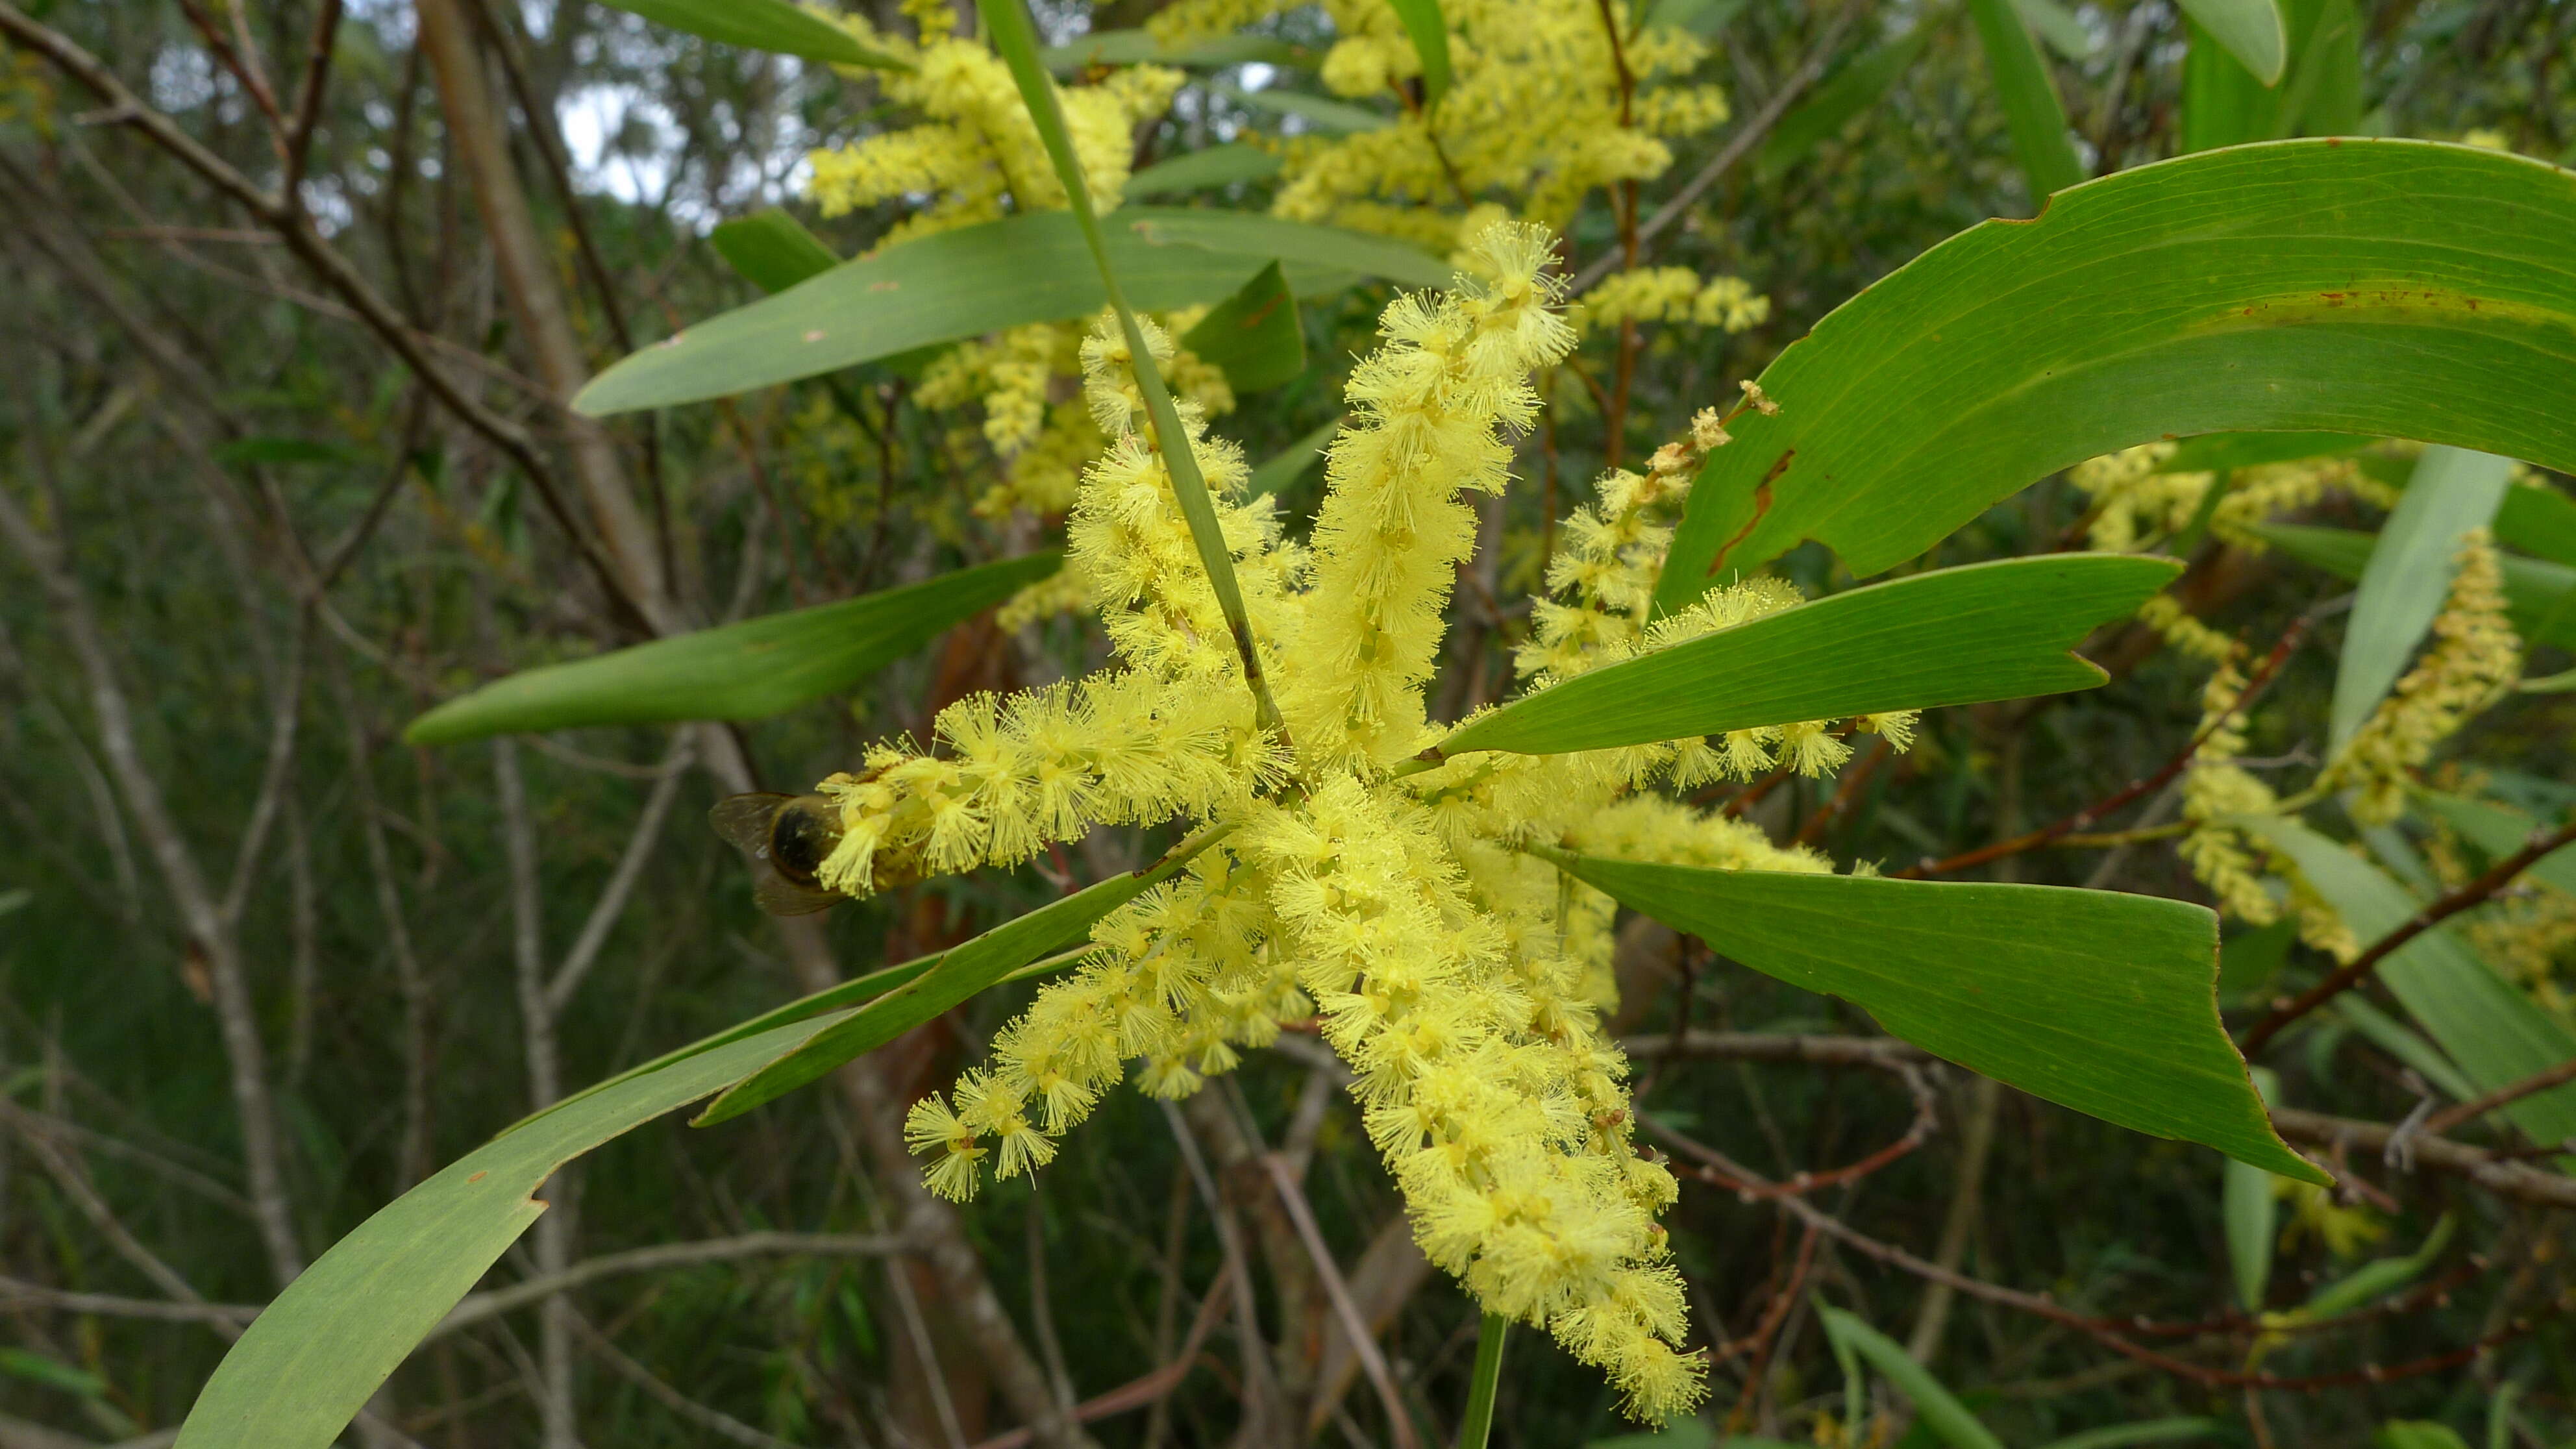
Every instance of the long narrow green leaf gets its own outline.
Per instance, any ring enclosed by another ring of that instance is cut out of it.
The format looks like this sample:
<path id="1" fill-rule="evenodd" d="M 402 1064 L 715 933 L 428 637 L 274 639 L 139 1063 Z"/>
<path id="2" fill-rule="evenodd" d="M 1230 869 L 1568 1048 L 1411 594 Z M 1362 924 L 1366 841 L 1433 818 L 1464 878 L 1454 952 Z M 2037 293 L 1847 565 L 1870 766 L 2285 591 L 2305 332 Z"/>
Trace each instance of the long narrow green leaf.
<path id="1" fill-rule="evenodd" d="M 2547 827 L 2521 810 L 2460 796 L 2428 791 L 2419 797 L 2424 809 L 2465 837 L 2491 860 L 2500 860 L 2518 852 Z M 2552 852 L 2527 868 L 2526 877 L 2576 896 L 2576 843 Z"/>
<path id="2" fill-rule="evenodd" d="M 2420 934 L 2380 963 L 2377 976 L 2424 1030 L 2461 1068 L 2480 1092 L 2492 1091 L 2576 1057 L 2576 1035 L 2501 976 L 2447 928 L 2438 927 Z M 2330 840 L 2289 819 L 2270 817 L 2242 821 L 2242 826 L 2282 851 L 2364 944 L 2386 935 L 2414 915 L 2420 904 L 2396 882 Z M 2500 1110 L 2536 1142 L 2556 1143 L 2576 1134 L 2576 1084 L 2527 1097 Z"/>
<path id="3" fill-rule="evenodd" d="M 1214 87 L 1217 93 L 1234 103 L 1284 117 L 1293 117 L 1326 134 L 1343 135 L 1386 128 L 1394 123 L 1390 116 L 1350 102 L 1299 91 L 1270 88 L 1247 90 L 1226 83 Z"/>
<path id="4" fill-rule="evenodd" d="M 2096 687 L 2108 676 L 2070 652 L 2093 625 L 2129 614 L 2180 571 L 2172 560 L 2105 554 L 2060 554 L 2005 560 L 1922 574 L 1845 592 L 1590 672 L 1476 717 L 1438 746 L 1445 756 L 1483 748 L 1537 754 L 1608 748 L 1796 721 L 2022 697 Z"/>
<path id="5" fill-rule="evenodd" d="M 1092 32 L 1066 44 L 1041 50 L 1042 62 L 1053 72 L 1070 74 L 1096 66 L 1152 64 L 1208 69 L 1255 63 L 1279 66 L 1309 66 L 1316 57 L 1311 50 L 1276 38 L 1246 34 L 1216 36 L 1176 49 L 1167 48 L 1150 32 L 1139 29 L 1114 29 Z"/>
<path id="6" fill-rule="evenodd" d="M 2003 1443 L 1925 1368 L 1909 1355 L 1904 1347 L 1846 1311 L 1820 1306 L 1820 1317 L 1827 1334 L 1874 1367 L 1911 1400 L 1921 1423 L 1950 1449 L 2004 1449 Z"/>
<path id="7" fill-rule="evenodd" d="M 2355 134 L 2360 118 L 2359 22 L 2351 0 L 2279 0 L 2281 21 L 2287 41 L 2286 76 L 2271 84 L 2232 54 L 2226 43 L 2190 14 L 2185 17 L 2188 45 L 2183 78 L 2182 143 L 2186 152 L 2301 135 L 2332 136 Z"/>
<path id="8" fill-rule="evenodd" d="M 915 69 L 908 61 L 864 46 L 847 29 L 788 0 L 605 0 L 609 4 L 657 23 L 727 45 L 797 56 L 825 63 L 907 71 Z"/>
<path id="9" fill-rule="evenodd" d="M 452 744 L 502 733 L 529 733 L 593 725 L 766 718 L 841 690 L 1060 567 L 1060 554 L 1043 552 L 945 574 L 923 583 L 664 639 L 583 660 L 523 671 L 446 702 L 412 721 L 403 738 L 413 744 Z"/>
<path id="10" fill-rule="evenodd" d="M 2266 433 L 2214 433 L 2184 440 L 2154 470 L 2160 473 L 2220 472 L 2313 458 L 2346 455 L 2368 446 L 2372 439 L 2342 433 Z"/>
<path id="11" fill-rule="evenodd" d="M 2250 1314 L 2264 1311 L 2272 1267 L 2277 1210 L 2272 1173 L 2232 1159 L 2222 1166 L 2222 1229 L 2239 1305 Z M 2277 1091 L 2277 1079 L 2268 1069 L 2257 1067 L 2250 1072 L 2258 1091 L 2269 1101 Z"/>
<path id="12" fill-rule="evenodd" d="M 854 1008 L 910 982 L 941 962 L 945 953 L 934 953 L 871 972 L 790 1002 L 741 1023 L 665 1053 L 564 1098 L 503 1129 L 501 1136 L 522 1129 L 540 1118 L 564 1110 L 588 1098 L 724 1046 L 790 1024 Z"/>
<path id="13" fill-rule="evenodd" d="M 872 1000 L 730 1086 L 691 1125 L 709 1127 L 815 1081 L 833 1069 L 958 1006 L 1036 959 L 1080 942 L 1098 920 L 1179 869 L 1188 853 L 1176 852 L 1151 870 L 1130 872 L 1099 883 L 1000 925 L 944 953 L 930 969 Z"/>
<path id="14" fill-rule="evenodd" d="M 575 399 L 575 409 L 596 416 L 713 398 L 820 374 L 903 352 L 1031 323 L 1089 317 L 1107 302 L 1077 218 L 1063 211 L 1041 211 L 926 236 L 833 268 L 780 294 L 718 315 L 620 361 L 592 380 Z M 1445 263 L 1406 243 L 1338 229 L 1219 209 L 1123 208 L 1108 219 L 1105 239 L 1112 264 L 1135 280 L 1129 302 L 1154 312 L 1223 301 L 1272 260 L 1280 263 L 1298 296 L 1321 296 L 1361 274 L 1417 286 L 1445 285 L 1450 275 Z"/>
<path id="15" fill-rule="evenodd" d="M 2044 208 L 2050 195 L 2084 180 L 2083 169 L 2072 144 L 2067 116 L 2027 25 L 2011 0 L 1968 0 L 1968 7 L 1982 43 L 1995 89 L 2026 180 L 2033 210 Z"/>
<path id="16" fill-rule="evenodd" d="M 1836 995 L 1869 1011 L 1887 1030 L 1955 1063 L 2038 1096 L 2143 1133 L 2200 1142 L 2267 1171 L 2322 1184 L 2329 1179 L 2279 1140 L 2217 1015 L 2217 922 L 2203 907 L 2155 897 L 2028 885 L 1899 881 L 1885 878 L 1701 869 L 1546 853 L 1573 877 L 1753 968 L 1808 990 Z"/>
<path id="17" fill-rule="evenodd" d="M 2054 0 L 2013 0 L 2014 7 L 2036 35 L 2051 49 L 2067 60 L 2080 63 L 2092 57 L 2098 48 L 2094 36 L 2075 15 Z"/>
<path id="18" fill-rule="evenodd" d="M 2446 1212 L 2415 1254 L 2376 1260 L 2320 1288 L 2299 1311 L 2303 1318 L 2319 1319 L 2353 1311 L 2408 1285 L 2432 1266 L 2453 1235 L 2457 1219 Z"/>
<path id="19" fill-rule="evenodd" d="M 2466 533 L 2490 523 L 2505 492 L 2511 461 L 2494 455 L 2438 446 L 2426 449 L 2415 471 L 2415 479 L 2384 526 L 2361 578 L 2340 656 L 2330 715 L 2329 749 L 2341 749 L 2391 689 L 2438 614 L 2457 571 L 2456 556 Z"/>
<path id="20" fill-rule="evenodd" d="M 2177 1417 L 2112 1426 L 2083 1432 L 2040 1445 L 2036 1449 L 2126 1449 L 2130 1446 L 2153 1444 L 2215 1441 L 2218 1434 L 2218 1421 L 2199 1417 Z"/>
<path id="21" fill-rule="evenodd" d="M 842 259 L 791 215 L 779 207 L 720 223 L 710 234 L 710 243 L 735 271 L 766 293 L 781 292 L 839 265 Z"/>
<path id="22" fill-rule="evenodd" d="M 1282 451 L 1253 469 L 1247 484 L 1247 492 L 1257 495 L 1275 495 L 1304 476 L 1325 453 L 1344 420 L 1338 417 L 1317 427 Z"/>
<path id="23" fill-rule="evenodd" d="M 531 1196 L 563 1163 L 692 1100 L 705 1096 L 820 1032 L 834 1018 L 824 1017 L 780 1027 L 700 1053 L 663 1071 L 640 1076 L 529 1123 L 465 1156 L 373 1215 L 312 1264 L 259 1315 L 201 1390 L 177 1440 L 178 1449 L 324 1449 L 391 1373 L 544 1210 Z"/>
<path id="24" fill-rule="evenodd" d="M 1436 106 L 1450 85 L 1452 76 L 1451 61 L 1446 22 L 1437 0 L 1389 0 L 1412 43 L 1421 66 L 1425 107 Z"/>
<path id="25" fill-rule="evenodd" d="M 1007 64 L 1062 185 L 1128 349 L 1130 371 L 1142 396 L 1176 500 L 1187 522 L 1201 565 L 1236 647 L 1244 677 L 1257 702 L 1256 719 L 1264 729 L 1281 729 L 1279 712 L 1263 677 L 1253 630 L 1209 490 L 1167 386 L 1130 301 L 1093 205 L 1091 193 L 1051 80 L 1038 60 L 1034 27 L 1023 0 L 977 0 L 991 43 Z"/>
<path id="26" fill-rule="evenodd" d="M 2410 141 L 2300 141 L 2234 148 L 2126 170 L 2065 192 L 2031 223 L 1989 222 L 1946 241 L 1837 309 L 1772 364 L 1759 381 L 1781 411 L 1730 418 L 1736 442 L 1711 454 L 1695 485 L 1658 589 L 1657 610 L 1676 613 L 1701 593 L 1814 537 L 1864 578 L 1915 555 L 2025 484 L 2090 457 L 2168 436 L 2230 431 L 2331 431 L 2448 443 L 2576 472 L 2576 269 L 2566 266 L 2566 237 L 2576 234 L 2576 173 L 2484 150 Z"/>
<path id="27" fill-rule="evenodd" d="M 1755 170 L 1766 180 L 1784 175 L 1819 144 L 1840 133 L 1850 122 L 1876 106 L 1922 51 L 1942 17 L 1926 16 L 1912 31 L 1851 61 L 1781 119 L 1756 155 Z"/>
<path id="28" fill-rule="evenodd" d="M 1242 181 L 1263 179 L 1280 173 L 1284 163 L 1278 154 L 1238 141 L 1178 155 L 1131 174 L 1122 194 L 1129 200 L 1209 189 Z"/>
<path id="29" fill-rule="evenodd" d="M 1295 299 L 1277 262 L 1272 262 L 1229 299 L 1212 310 L 1180 340 L 1191 351 L 1222 370 L 1234 392 L 1245 393 L 1280 386 L 1304 372 L 1306 361 L 1303 332 Z"/>
<path id="30" fill-rule="evenodd" d="M 2178 0 L 2185 13 L 2265 86 L 2277 85 L 2285 74 L 2288 57 L 2288 38 L 2284 20 L 2274 0 Z"/>
<path id="31" fill-rule="evenodd" d="M 2576 568 L 2506 554 L 2501 559 L 2510 620 L 2526 641 L 2576 649 L 2576 594 Z M 2377 536 L 2367 532 L 2302 525 L 2256 524 L 2248 530 L 2299 561 L 2318 567 L 2350 583 L 2362 579 L 2377 542 Z"/>
<path id="32" fill-rule="evenodd" d="M 2359 1035 L 2458 1101 L 2473 1099 L 2480 1091 L 2452 1060 L 2423 1035 L 2367 1001 L 2358 993 L 2347 993 L 2324 1007 L 2324 1012 L 2339 1018 Z"/>
<path id="33" fill-rule="evenodd" d="M 2493 522 L 2499 543 L 2562 565 L 2576 567 L 2576 502 L 2548 485 L 2508 487 Z"/>

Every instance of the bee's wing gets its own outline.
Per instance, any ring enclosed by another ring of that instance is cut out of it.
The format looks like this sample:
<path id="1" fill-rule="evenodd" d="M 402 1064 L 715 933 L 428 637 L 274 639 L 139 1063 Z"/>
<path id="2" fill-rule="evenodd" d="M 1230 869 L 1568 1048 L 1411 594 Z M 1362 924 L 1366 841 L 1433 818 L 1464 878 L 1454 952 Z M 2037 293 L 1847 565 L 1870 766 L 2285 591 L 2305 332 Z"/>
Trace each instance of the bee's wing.
<path id="1" fill-rule="evenodd" d="M 709 812 L 709 823 L 722 838 L 756 859 L 764 858 L 768 842 L 770 824 L 779 806 L 794 797 L 774 792 L 758 792 L 733 795 L 717 802 Z"/>
<path id="2" fill-rule="evenodd" d="M 802 916 L 827 910 L 843 898 L 839 893 L 789 880 L 765 862 L 755 864 L 754 889 L 755 901 L 763 911 L 775 916 Z"/>

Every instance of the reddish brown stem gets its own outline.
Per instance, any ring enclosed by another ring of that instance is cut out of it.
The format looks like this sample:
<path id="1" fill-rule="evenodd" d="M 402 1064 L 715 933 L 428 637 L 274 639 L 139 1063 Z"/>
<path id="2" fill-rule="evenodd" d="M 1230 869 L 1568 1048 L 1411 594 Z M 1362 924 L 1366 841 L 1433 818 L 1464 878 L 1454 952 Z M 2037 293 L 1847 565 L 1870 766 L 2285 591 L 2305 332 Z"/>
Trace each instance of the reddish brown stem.
<path id="1" fill-rule="evenodd" d="M 2487 872 L 2430 904 L 2327 978 L 2262 1019 L 2245 1036 L 2241 1049 L 2250 1059 L 2285 1027 L 2368 978 L 2382 961 L 2446 919 L 2487 901 L 2538 860 L 2576 840 L 2576 818 L 2554 831 L 2535 833 L 2522 849 L 2496 863 Z"/>
<path id="2" fill-rule="evenodd" d="M 2171 783 L 2187 767 L 2210 738 L 2244 712 L 2267 689 L 2310 628 L 2309 619 L 2296 619 L 2252 674 L 2234 708 L 2202 730 L 2158 770 L 2132 782 L 2101 801 L 2038 830 L 1939 860 L 1927 859 L 1889 876 L 1895 879 L 1917 879 L 1951 873 L 2035 849 L 2076 832 Z"/>

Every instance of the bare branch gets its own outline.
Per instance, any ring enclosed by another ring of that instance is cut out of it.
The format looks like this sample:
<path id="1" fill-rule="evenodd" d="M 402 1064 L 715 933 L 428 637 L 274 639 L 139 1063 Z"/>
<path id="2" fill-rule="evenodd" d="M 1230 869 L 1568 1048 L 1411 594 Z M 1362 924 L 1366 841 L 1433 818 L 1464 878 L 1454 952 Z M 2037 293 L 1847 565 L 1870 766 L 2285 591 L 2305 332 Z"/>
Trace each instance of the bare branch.
<path id="1" fill-rule="evenodd" d="M 153 856 L 189 936 L 206 957 L 237 1110 L 252 1201 L 273 1274 L 281 1286 L 301 1271 L 303 1261 L 284 1185 L 282 1153 L 256 1014 L 234 936 L 136 741 L 132 714 L 95 615 L 58 542 L 38 529 L 7 491 L 0 489 L 0 529 L 37 576 L 88 685 L 101 748 L 108 757 L 119 792 Z"/>
<path id="2" fill-rule="evenodd" d="M 2536 831 L 2521 849 L 2495 863 L 2486 873 L 2444 895 L 2363 951 L 2359 956 L 2292 1000 L 2281 1005 L 2254 1026 L 2243 1039 L 2242 1052 L 2249 1058 L 2256 1054 L 2285 1027 L 2336 996 L 2366 980 L 2386 958 L 2452 916 L 2484 903 L 2502 890 L 2531 865 L 2576 841 L 2576 817 L 2553 831 Z"/>
<path id="3" fill-rule="evenodd" d="M 560 1013 L 593 965 L 633 891 L 660 837 L 677 797 L 681 781 L 695 754 L 688 732 L 676 732 L 660 768 L 660 775 L 624 852 L 571 949 L 543 991 L 548 1010 Z"/>
<path id="4" fill-rule="evenodd" d="M 468 1295 L 426 1337 L 436 1338 L 602 1280 L 641 1273 L 767 1256 L 889 1256 L 910 1250 L 911 1242 L 900 1234 L 833 1234 L 768 1231 L 695 1242 L 665 1244 L 591 1258 L 558 1273 Z"/>
<path id="5" fill-rule="evenodd" d="M 1387 1364 L 1366 1321 L 1352 1297 L 1303 1192 L 1287 1164 L 1277 1153 L 1263 1153 L 1259 1157 L 1309 1254 L 1325 1292 L 1364 1370 L 1379 1396 L 1398 1449 L 1414 1449 L 1419 1440 Z"/>

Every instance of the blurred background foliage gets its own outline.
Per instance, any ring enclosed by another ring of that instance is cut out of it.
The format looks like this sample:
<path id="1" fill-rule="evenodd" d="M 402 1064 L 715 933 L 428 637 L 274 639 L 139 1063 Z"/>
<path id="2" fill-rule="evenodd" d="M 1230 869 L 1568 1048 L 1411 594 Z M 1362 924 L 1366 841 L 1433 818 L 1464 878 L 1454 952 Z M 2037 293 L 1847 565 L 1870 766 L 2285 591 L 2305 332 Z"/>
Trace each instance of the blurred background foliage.
<path id="1" fill-rule="evenodd" d="M 354 0 L 339 23 L 299 189 L 315 230 L 298 245 L 24 42 L 0 42 L 0 484 L 61 554 L 50 571 L 16 550 L 0 582 L 0 1446 L 163 1442 L 224 1347 L 234 1305 L 271 1295 L 221 997 L 236 972 L 264 1049 L 293 1245 L 308 1258 L 404 1188 L 534 1106 L 523 963 L 578 968 L 550 1026 L 557 1090 L 577 1087 L 807 990 L 703 811 L 746 778 L 798 789 L 967 691 L 1043 680 L 1099 659 L 1101 641 L 1066 620 L 1005 634 L 986 615 L 826 703 L 732 730 L 599 729 L 443 749 L 402 744 L 406 721 L 485 678 L 634 641 L 521 465 L 404 367 L 317 257 L 362 277 L 449 386 L 559 460 L 576 439 L 514 313 L 408 0 Z M 2286 1203 L 2268 1299 L 2282 1306 L 2455 1218 L 2460 1239 L 2404 1293 L 2333 1333 L 2253 1335 L 2235 1308 L 2217 1155 L 2144 1138 L 1949 1074 L 1928 1146 L 1814 1201 L 1876 1238 L 2099 1319 L 2204 1325 L 2152 1343 L 2190 1365 L 2331 1380 L 2259 1395 L 2115 1354 L 2066 1322 L 1926 1285 L 1748 1196 L 1695 1185 L 1669 1219 L 1717 1365 L 1712 1414 L 1659 1443 L 1737 1432 L 1841 1443 L 1849 1407 L 1810 1291 L 1897 1336 L 2008 1443 L 2169 1416 L 2214 1416 L 2200 1440 L 2560 1443 L 2576 1431 L 2563 1212 L 2357 1161 L 2386 1191 Z M 1747 280 L 1772 309 L 1746 331 L 1649 332 L 1620 430 L 1565 376 L 1501 519 L 1502 583 L 1527 588 L 1553 524 L 1609 458 L 1646 455 L 1844 298 L 1976 220 L 2034 210 L 1973 31 L 1949 6 L 1902 0 L 1656 0 L 1714 46 L 1696 78 L 1725 86 L 1739 121 L 1680 145 L 1672 177 L 1693 173 L 1787 85 L 1842 107 L 1791 117 L 1690 207 L 1658 261 Z M 525 1310 L 438 1337 L 401 1372 L 362 1434 L 429 1445 L 972 1444 L 1008 1426 L 944 1280 L 864 1254 L 745 1252 L 599 1280 L 549 1330 Z M 492 95 L 573 337 L 589 369 L 758 294 L 707 243 L 713 224 L 785 203 L 842 255 L 865 252 L 901 206 L 821 218 L 801 200 L 807 150 L 901 123 L 867 80 L 702 41 L 595 4 L 451 2 Z M 1049 525 L 970 511 L 996 465 L 967 414 L 918 404 L 919 366 L 893 363 L 606 424 L 686 615 L 711 622 L 824 602 L 1028 550 Z M 1249 1352 L 1300 1393 L 1325 1442 L 1387 1443 L 1379 1408 L 1332 1360 L 1316 1278 L 1252 1162 L 1252 1134 L 1300 1156 L 1321 1228 L 1372 1312 L 1422 1436 L 1447 1436 L 1472 1352 L 1473 1312 L 1444 1277 L 1405 1267 L 1398 1204 L 1314 1052 L 1264 1054 L 1185 1114 L 1260 1251 L 1258 1346 L 1225 1314 L 1197 1368 L 1158 1405 L 1094 1422 L 1102 1444 L 1237 1443 Z M 1038 1358 L 1083 1398 L 1129 1383 L 1172 1355 L 1223 1252 L 1161 1106 L 1118 1095 L 1041 1181 L 1002 1184 L 954 1220 Z M 2041 704 L 1935 712 L 1918 749 L 1849 793 L 1793 779 L 1746 804 L 1775 835 L 1894 865 L 1960 852 L 2061 817 L 2156 769 L 2200 719 L 2201 667 L 2124 636 L 2109 689 Z M 704 1134 L 670 1119 L 603 1149 L 553 1190 L 571 1260 L 769 1232 L 868 1233 L 895 1218 L 852 1099 L 815 1091 Z M 2360 133 L 2459 139 L 2576 161 L 2576 0 L 2363 0 Z M 54 0 L 22 15 L 75 40 L 218 164 L 273 179 L 278 162 L 231 48 L 291 102 L 317 7 Z M 1641 1062 L 1644 1111 L 1774 1175 L 1864 1158 L 1913 1116 L 1903 1078 L 1861 1066 Z M 2165 0 L 2088 0 L 2041 29 L 2085 162 L 2097 173 L 2182 149 L 2183 19 Z M 823 930 L 844 971 L 907 959 L 1142 857 L 1146 842 L 1112 831 L 1013 880 L 942 881 L 836 909 Z M 1718 963 L 1644 922 L 1623 939 L 1621 1029 L 1654 1040 L 1687 992 L 1700 1029 L 1870 1033 L 1861 1014 Z M 1257 462 L 1331 421 L 1384 289 L 1305 299 L 1307 371 L 1221 420 Z M 2393 1124 L 2420 1096 L 2389 1036 L 2336 1024 L 2273 1056 L 2308 1107 Z M 2573 695 L 2499 709 L 2448 751 L 2547 815 L 2568 808 Z M 1497 1437 L 1535 1447 L 1621 1434 L 1600 1383 L 1531 1338 L 1508 1374 Z M 2276 556 L 2234 555 L 2193 607 L 2260 646 L 2342 584 Z M 1277 120 L 1224 88 L 1298 87 L 1293 67 L 1198 71 L 1170 117 L 1139 129 L 1140 161 L 1175 155 Z M 998 991 L 883 1053 L 874 1069 L 905 1095 L 945 1081 L 1027 994 Z M 1991 875 L 2205 898 L 2160 847 L 2011 856 Z M 1945 543 L 1945 564 L 2055 547 L 2086 500 L 2050 478 Z M 2333 621 L 2287 664 L 2247 753 L 2315 751 L 2334 669 Z M 2231 1009 L 2320 970 L 2274 932 L 2231 938 Z M 1151 3 L 1039 8 L 1053 39 L 1141 25 Z M 1884 1389 L 1861 1442 L 1940 1442 Z M 1596 195 L 1571 235 L 1578 261 L 1615 246 L 1615 211 Z M 1311 9 L 1268 27 L 1310 51 L 1330 30 Z M 170 875 L 180 855 L 221 919 L 198 919 Z M 2490 1353 L 2454 1354 L 2528 1316 L 2545 1320 Z M 2370 528 L 2376 515 L 2334 502 L 2306 520 Z M 1311 468 L 1280 490 L 1295 515 L 1320 495 Z M 1820 586 L 1830 560 L 1801 553 L 1789 570 Z M 546 1271 L 524 1244 L 498 1277 Z"/>

